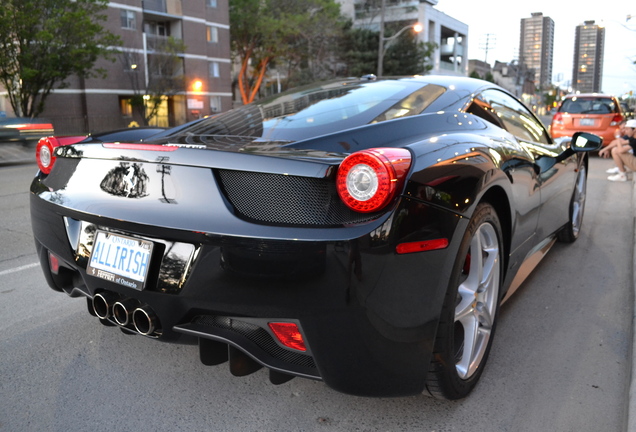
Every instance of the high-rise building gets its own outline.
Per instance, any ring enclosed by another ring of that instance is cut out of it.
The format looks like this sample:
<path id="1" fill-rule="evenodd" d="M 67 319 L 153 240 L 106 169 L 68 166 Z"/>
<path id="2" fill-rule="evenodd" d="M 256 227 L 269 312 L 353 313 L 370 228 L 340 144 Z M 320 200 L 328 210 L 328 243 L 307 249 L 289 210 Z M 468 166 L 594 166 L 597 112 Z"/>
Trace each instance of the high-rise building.
<path id="1" fill-rule="evenodd" d="M 548 17 L 544 17 L 542 13 L 532 13 L 530 18 L 521 19 L 521 36 L 520 34 L 519 64 L 523 70 L 534 69 L 537 81 L 535 86 L 541 89 L 546 89 L 550 87 L 552 78 L 553 53 L 554 43 L 554 33 L 555 25 L 553 20 Z"/>
<path id="2" fill-rule="evenodd" d="M 605 30 L 602 26 L 595 24 L 595 21 L 585 21 L 584 24 L 578 25 L 575 32 L 574 60 L 573 65 L 572 86 L 574 90 L 582 93 L 597 92 L 601 92 Z"/>

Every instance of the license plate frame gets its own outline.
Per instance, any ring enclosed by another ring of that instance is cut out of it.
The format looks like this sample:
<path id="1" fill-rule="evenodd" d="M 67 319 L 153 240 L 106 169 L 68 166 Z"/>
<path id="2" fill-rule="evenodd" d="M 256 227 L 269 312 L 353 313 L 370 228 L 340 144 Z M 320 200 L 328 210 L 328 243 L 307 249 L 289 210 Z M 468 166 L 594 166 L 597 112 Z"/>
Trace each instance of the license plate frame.
<path id="1" fill-rule="evenodd" d="M 87 274 L 140 291 L 146 287 L 154 243 L 150 241 L 134 237 L 101 230 L 96 230 L 92 249 L 87 266 Z"/>

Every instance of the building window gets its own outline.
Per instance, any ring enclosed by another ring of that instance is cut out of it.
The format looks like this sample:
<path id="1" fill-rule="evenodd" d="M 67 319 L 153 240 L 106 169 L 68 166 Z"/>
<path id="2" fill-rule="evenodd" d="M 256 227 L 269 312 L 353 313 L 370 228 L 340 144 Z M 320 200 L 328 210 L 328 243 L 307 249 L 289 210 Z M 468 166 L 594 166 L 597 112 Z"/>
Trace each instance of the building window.
<path id="1" fill-rule="evenodd" d="M 221 97 L 219 96 L 212 96 L 210 99 L 210 108 L 212 112 L 221 112 L 222 108 L 221 101 Z"/>
<path id="2" fill-rule="evenodd" d="M 207 29 L 207 41 L 211 43 L 218 43 L 218 28 L 213 26 L 208 26 Z"/>
<path id="3" fill-rule="evenodd" d="M 207 0 L 207 6 L 209 7 L 216 8 L 217 6 L 217 0 Z"/>
<path id="4" fill-rule="evenodd" d="M 132 117 L 133 113 L 132 112 L 132 100 L 129 98 L 120 97 L 119 101 L 120 105 L 120 111 L 122 116 L 127 117 Z"/>
<path id="5" fill-rule="evenodd" d="M 220 76 L 220 67 L 218 62 L 210 62 L 209 67 L 209 76 L 213 78 L 219 78 Z"/>
<path id="6" fill-rule="evenodd" d="M 122 9 L 120 13 L 121 19 L 121 27 L 126 29 L 135 30 L 136 30 L 136 17 L 135 12 L 130 10 Z"/>

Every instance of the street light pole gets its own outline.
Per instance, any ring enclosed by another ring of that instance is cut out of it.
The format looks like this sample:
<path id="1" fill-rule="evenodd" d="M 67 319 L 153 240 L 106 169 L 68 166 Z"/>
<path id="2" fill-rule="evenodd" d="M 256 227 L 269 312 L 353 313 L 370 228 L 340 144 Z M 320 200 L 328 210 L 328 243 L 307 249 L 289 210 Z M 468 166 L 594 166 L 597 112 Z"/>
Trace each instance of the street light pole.
<path id="1" fill-rule="evenodd" d="M 417 33 L 421 32 L 423 28 L 421 24 L 417 23 L 405 26 L 389 38 L 384 37 L 385 31 L 384 32 L 385 14 L 385 0 L 381 0 L 380 25 L 379 43 L 378 54 L 378 62 L 377 77 L 379 78 L 383 76 L 383 60 L 390 42 L 394 40 L 407 30 L 412 28 Z"/>

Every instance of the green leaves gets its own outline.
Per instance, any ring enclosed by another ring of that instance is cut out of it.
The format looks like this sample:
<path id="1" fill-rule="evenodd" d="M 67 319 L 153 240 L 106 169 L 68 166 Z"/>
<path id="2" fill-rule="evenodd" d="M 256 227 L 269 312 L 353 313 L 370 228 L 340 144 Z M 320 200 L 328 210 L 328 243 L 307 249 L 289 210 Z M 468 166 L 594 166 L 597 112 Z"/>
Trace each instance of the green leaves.
<path id="1" fill-rule="evenodd" d="M 275 61 L 302 61 L 308 50 L 308 42 L 314 40 L 336 27 L 340 19 L 339 12 L 339 5 L 333 0 L 229 0 L 230 20 L 230 31 L 232 50 L 242 66 L 237 80 L 244 104 L 250 102 L 255 98 L 267 70 L 268 65 Z"/>
<path id="2" fill-rule="evenodd" d="M 93 68 L 96 61 L 99 57 L 113 58 L 108 48 L 120 44 L 119 37 L 105 31 L 100 24 L 106 20 L 105 12 L 108 2 L 104 0 L 3 0 L 3 5 L 0 9 L 0 26 L 3 30 L 0 34 L 0 82 L 7 90 L 12 107 L 18 116 L 34 117 L 41 113 L 46 98 L 55 86 L 63 87 L 66 79 L 73 75 L 85 77 L 100 76 L 103 72 Z"/>

